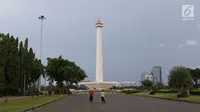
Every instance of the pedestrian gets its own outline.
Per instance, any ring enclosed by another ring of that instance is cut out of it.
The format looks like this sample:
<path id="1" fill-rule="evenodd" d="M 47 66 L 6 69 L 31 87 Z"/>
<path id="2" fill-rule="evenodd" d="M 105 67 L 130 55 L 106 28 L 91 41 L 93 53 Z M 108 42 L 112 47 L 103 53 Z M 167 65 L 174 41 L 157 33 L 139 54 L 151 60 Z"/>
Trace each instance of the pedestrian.
<path id="1" fill-rule="evenodd" d="M 92 89 L 89 93 L 89 101 L 92 102 L 93 102 L 94 91 L 93 93 Z"/>
<path id="2" fill-rule="evenodd" d="M 106 103 L 105 100 L 105 93 L 103 89 L 101 92 L 101 99 L 102 103 Z"/>

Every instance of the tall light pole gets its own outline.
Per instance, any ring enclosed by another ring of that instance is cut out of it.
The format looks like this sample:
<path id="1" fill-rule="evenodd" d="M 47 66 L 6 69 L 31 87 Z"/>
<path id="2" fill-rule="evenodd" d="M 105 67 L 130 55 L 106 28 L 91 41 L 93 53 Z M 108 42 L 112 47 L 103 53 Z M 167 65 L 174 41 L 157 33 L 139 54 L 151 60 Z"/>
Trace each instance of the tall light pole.
<path id="1" fill-rule="evenodd" d="M 40 17 L 39 15 L 39 20 L 41 20 L 41 32 L 40 45 L 40 58 L 42 64 L 42 43 L 43 29 L 43 20 L 46 19 L 42 14 Z M 38 80 L 38 89 L 40 92 L 40 82 L 41 84 L 40 80 L 41 81 L 40 77 L 41 79 L 41 75 Z M 46 81 L 46 80 L 45 79 L 45 81 Z"/>

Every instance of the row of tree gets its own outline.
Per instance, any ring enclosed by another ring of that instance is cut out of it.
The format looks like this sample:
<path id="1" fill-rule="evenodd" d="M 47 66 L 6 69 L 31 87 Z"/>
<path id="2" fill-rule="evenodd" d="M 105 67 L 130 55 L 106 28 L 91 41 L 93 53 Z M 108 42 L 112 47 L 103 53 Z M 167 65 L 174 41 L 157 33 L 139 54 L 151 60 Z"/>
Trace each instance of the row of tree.
<path id="1" fill-rule="evenodd" d="M 87 76 L 83 70 L 73 62 L 70 61 L 62 58 L 61 56 L 57 58 L 48 58 L 48 63 L 46 67 L 44 66 L 38 58 L 36 58 L 32 48 L 28 46 L 28 39 L 26 38 L 24 42 L 8 34 L 7 35 L 3 34 L 0 34 L 0 96 L 3 95 L 16 95 L 17 93 L 21 95 L 24 92 L 30 88 L 36 88 L 35 85 L 36 81 L 38 80 L 41 75 L 46 76 L 52 81 L 57 81 L 57 85 L 61 87 L 66 83 L 70 85 L 70 84 L 77 83 L 82 80 Z"/>
<path id="2" fill-rule="evenodd" d="M 4 35 L 5 34 L 0 34 L 0 93 L 3 94 L 15 94 L 15 93 L 24 91 L 24 88 L 27 88 L 32 85 L 35 85 L 35 81 L 39 78 L 40 74 L 43 74 L 44 72 L 44 67 L 41 63 L 39 59 L 36 58 L 32 48 L 28 46 L 28 39 L 26 38 L 27 39 L 23 42 L 24 41 L 19 41 L 19 39 L 9 35 L 10 34 Z"/>
<path id="3" fill-rule="evenodd" d="M 168 78 L 168 87 L 171 88 L 175 89 L 181 93 L 187 92 L 191 89 L 193 88 L 197 88 L 200 87 L 200 69 L 198 68 L 194 69 L 182 66 L 175 66 L 170 70 Z M 142 83 L 142 87 L 143 87 L 147 89 L 152 89 L 152 87 L 154 87 L 153 89 L 160 89 L 164 88 L 164 84 L 160 83 L 156 84 L 157 85 L 153 85 L 153 82 L 149 80 L 145 80 L 140 83 Z"/>

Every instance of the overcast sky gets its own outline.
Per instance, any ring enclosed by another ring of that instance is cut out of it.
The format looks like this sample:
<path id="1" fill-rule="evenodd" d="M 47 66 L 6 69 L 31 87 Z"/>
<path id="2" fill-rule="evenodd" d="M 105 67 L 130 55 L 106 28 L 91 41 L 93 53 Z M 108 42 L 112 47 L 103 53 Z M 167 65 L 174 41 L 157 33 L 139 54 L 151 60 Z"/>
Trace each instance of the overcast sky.
<path id="1" fill-rule="evenodd" d="M 42 14 L 47 18 L 44 22 L 43 60 L 44 64 L 46 57 L 57 57 L 62 54 L 64 58 L 74 61 L 85 70 L 88 76 L 88 79 L 95 80 L 96 31 L 95 24 L 99 16 L 105 25 L 102 32 L 103 44 L 103 58 L 104 80 L 109 81 L 134 81 L 139 82 L 142 72 L 146 72 L 151 71 L 152 66 L 158 65 L 162 66 L 163 74 L 163 80 L 167 82 L 167 72 L 175 65 L 184 65 L 190 67 L 200 67 L 200 0 L 0 0 L 0 32 L 5 33 L 9 33 L 23 40 L 27 37 L 29 40 L 29 46 L 32 47 L 39 57 L 40 35 L 40 23 L 38 16 Z M 195 9 L 194 20 L 188 21 L 182 20 L 181 9 L 182 5 L 194 5 Z"/>

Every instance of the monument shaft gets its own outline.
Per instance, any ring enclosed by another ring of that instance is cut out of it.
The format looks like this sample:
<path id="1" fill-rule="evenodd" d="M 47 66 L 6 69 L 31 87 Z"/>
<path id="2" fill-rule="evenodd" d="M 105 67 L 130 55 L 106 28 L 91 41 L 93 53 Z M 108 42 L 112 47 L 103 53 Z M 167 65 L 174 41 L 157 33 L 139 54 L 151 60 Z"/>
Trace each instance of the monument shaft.
<path id="1" fill-rule="evenodd" d="M 101 33 L 103 25 L 100 21 L 100 19 L 99 17 L 97 24 L 96 22 L 97 33 L 96 48 L 96 81 L 99 82 L 103 82 L 103 69 L 102 54 L 102 31 Z"/>
<path id="2" fill-rule="evenodd" d="M 99 18 L 96 24 L 97 31 L 96 48 L 96 81 L 88 82 L 80 82 L 79 85 L 83 84 L 84 85 L 90 89 L 90 90 L 95 89 L 97 90 L 108 89 L 111 87 L 118 85 L 120 84 L 117 82 L 107 82 L 103 81 L 103 64 L 102 59 L 103 61 L 102 56 L 102 29 L 103 25 L 100 20 L 100 18 Z"/>

